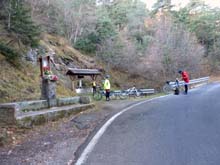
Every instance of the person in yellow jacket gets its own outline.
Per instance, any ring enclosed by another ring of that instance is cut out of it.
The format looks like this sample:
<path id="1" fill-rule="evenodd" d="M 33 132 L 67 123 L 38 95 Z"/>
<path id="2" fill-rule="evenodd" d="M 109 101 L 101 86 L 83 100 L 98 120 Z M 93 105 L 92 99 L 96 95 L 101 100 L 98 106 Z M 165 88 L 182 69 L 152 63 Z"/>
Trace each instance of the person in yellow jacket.
<path id="1" fill-rule="evenodd" d="M 106 93 L 106 101 L 109 101 L 110 99 L 110 91 L 111 85 L 109 79 L 109 77 L 111 76 L 107 75 L 104 81 L 104 89 Z"/>

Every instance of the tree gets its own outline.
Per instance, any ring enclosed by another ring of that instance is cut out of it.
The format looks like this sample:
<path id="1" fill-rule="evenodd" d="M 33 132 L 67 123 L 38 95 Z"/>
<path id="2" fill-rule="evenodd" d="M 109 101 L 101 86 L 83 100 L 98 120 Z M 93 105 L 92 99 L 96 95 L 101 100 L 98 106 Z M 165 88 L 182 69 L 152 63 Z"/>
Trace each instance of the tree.
<path id="1" fill-rule="evenodd" d="M 91 33 L 86 36 L 82 37 L 81 37 L 78 39 L 74 45 L 75 48 L 80 50 L 86 53 L 93 54 L 96 52 L 96 47 L 99 42 L 99 40 L 98 36 L 94 33 Z"/>
<path id="2" fill-rule="evenodd" d="M 218 66 L 219 61 L 218 54 L 220 54 L 218 47 L 219 46 L 220 34 L 219 18 L 220 16 L 220 9 L 216 8 L 213 9 L 206 5 L 202 2 L 197 0 L 191 0 L 191 1 L 187 6 L 183 8 L 178 11 L 174 12 L 174 17 L 176 21 L 183 24 L 187 27 L 190 32 L 195 34 L 200 44 L 204 46 L 205 50 L 205 52 L 204 57 L 208 58 L 210 63 L 211 68 L 214 68 Z"/>
<path id="3" fill-rule="evenodd" d="M 120 55 L 121 49 L 121 45 L 116 38 L 106 38 L 104 41 L 103 39 L 100 45 L 99 43 L 97 54 L 98 59 L 101 59 L 106 65 L 105 71 L 109 72 L 111 68 L 112 67 L 118 66 L 120 60 L 121 54 Z"/>
<path id="4" fill-rule="evenodd" d="M 165 82 L 168 79 L 174 79 L 176 74 L 179 69 L 184 69 L 189 70 L 192 76 L 199 74 L 201 70 L 202 58 L 204 54 L 204 50 L 202 46 L 198 44 L 196 37 L 191 34 L 183 25 L 174 23 L 171 16 L 170 18 L 166 17 L 166 19 L 161 19 L 155 23 L 155 30 L 154 39 L 149 48 L 148 47 L 148 52 L 144 58 L 143 56 L 143 62 L 140 68 L 143 68 L 139 71 L 142 73 L 148 73 L 152 79 L 157 80 L 159 75 L 161 83 Z"/>
<path id="5" fill-rule="evenodd" d="M 98 20 L 96 27 L 96 31 L 97 35 L 100 40 L 103 40 L 107 38 L 111 38 L 112 36 L 116 35 L 116 33 L 114 25 L 111 20 L 112 19 L 110 19 L 107 17 L 102 17 L 99 19 Z"/>
<path id="6" fill-rule="evenodd" d="M 61 26 L 62 30 L 63 28 L 64 36 L 70 41 L 71 41 L 74 45 L 79 37 L 88 35 L 93 30 L 96 22 L 95 9 L 96 11 L 95 0 L 57 0 L 53 3 L 58 6 L 59 6 L 61 13 L 61 17 L 58 21 Z"/>
<path id="7" fill-rule="evenodd" d="M 31 8 L 31 15 L 34 21 L 41 25 L 41 30 L 52 34 L 63 34 L 63 31 L 60 24 L 59 20 L 63 20 L 63 18 L 61 18 L 62 14 L 61 15 L 61 10 L 58 5 L 55 5 L 55 0 L 54 1 L 46 0 L 25 0 L 25 3 L 29 5 Z"/>
<path id="8" fill-rule="evenodd" d="M 83 33 L 81 37 L 78 39 L 74 45 L 74 47 L 82 50 L 88 53 L 95 53 L 97 47 L 101 47 L 99 46 L 104 44 L 101 42 L 104 42 L 110 38 L 114 38 L 117 34 L 116 29 L 115 31 L 115 26 L 111 19 L 110 19 L 108 14 L 106 10 L 102 5 L 97 12 L 97 16 L 94 29 L 89 29 L 91 30 L 86 32 L 88 33 Z"/>
<path id="9" fill-rule="evenodd" d="M 154 3 L 152 13 L 153 14 L 157 13 L 159 10 L 167 11 L 170 12 L 172 7 L 173 7 L 171 4 L 171 0 L 158 0 L 156 1 L 158 2 Z"/>
<path id="10" fill-rule="evenodd" d="M 32 22 L 31 14 L 30 10 L 25 6 L 23 1 L 21 0 L 10 0 L 8 1 L 4 0 L 3 5 L 4 3 L 5 9 L 4 7 L 5 12 L 1 13 L 2 14 L 5 26 L 5 27 L 9 33 L 15 37 L 18 43 L 22 42 L 23 44 L 32 46 L 32 47 L 37 45 L 38 44 L 40 31 L 38 25 L 37 27 L 33 21 Z M 3 14 L 6 13 L 8 14 Z"/>
<path id="11" fill-rule="evenodd" d="M 215 10 L 212 10 L 206 5 L 202 2 L 198 0 L 191 0 L 191 2 L 185 7 L 179 10 L 174 12 L 174 17 L 178 22 L 183 24 L 193 33 L 195 33 L 199 41 L 202 45 L 206 47 L 206 54 L 208 57 L 208 52 L 210 48 L 213 43 L 214 38 L 216 37 L 215 34 L 216 27 L 215 25 L 219 15 Z"/>
<path id="12" fill-rule="evenodd" d="M 116 1 L 110 5 L 108 6 L 107 10 L 108 14 L 112 21 L 118 29 L 119 31 L 121 30 L 127 25 L 128 21 L 128 16 L 127 16 L 132 3 L 131 0 L 127 0 L 121 1 L 117 0 L 119 1 Z"/>
<path id="13" fill-rule="evenodd" d="M 148 12 L 144 3 L 140 1 L 134 1 L 131 5 L 131 6 L 127 15 L 128 19 L 128 20 L 127 26 L 129 33 L 128 35 L 132 37 L 136 46 L 136 50 L 138 53 L 136 54 L 143 54 L 146 50 L 148 46 L 149 40 L 151 37 L 151 35 L 148 30 L 145 24 L 145 20 L 149 17 L 149 12 Z"/>

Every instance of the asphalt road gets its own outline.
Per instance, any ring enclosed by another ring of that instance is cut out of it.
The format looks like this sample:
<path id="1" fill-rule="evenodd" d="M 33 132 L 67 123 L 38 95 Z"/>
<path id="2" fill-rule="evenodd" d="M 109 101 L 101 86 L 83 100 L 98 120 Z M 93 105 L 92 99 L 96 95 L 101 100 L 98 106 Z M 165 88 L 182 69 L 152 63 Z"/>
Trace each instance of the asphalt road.
<path id="1" fill-rule="evenodd" d="M 213 83 L 202 87 L 190 90 L 188 95 L 172 95 L 149 101 L 134 107 L 126 111 L 115 119 L 107 128 L 99 138 L 96 138 L 96 141 L 85 155 L 80 156 L 81 164 L 86 165 L 220 165 L 220 83 Z M 80 160 L 76 163 L 80 164 Z"/>

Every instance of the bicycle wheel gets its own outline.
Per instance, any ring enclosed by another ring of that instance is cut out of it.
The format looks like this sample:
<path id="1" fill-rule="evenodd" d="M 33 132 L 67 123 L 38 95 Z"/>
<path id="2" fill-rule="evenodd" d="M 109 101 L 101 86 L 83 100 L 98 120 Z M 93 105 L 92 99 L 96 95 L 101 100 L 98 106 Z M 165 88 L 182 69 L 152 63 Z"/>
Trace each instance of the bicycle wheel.
<path id="1" fill-rule="evenodd" d="M 114 93 L 110 93 L 110 99 L 112 100 L 116 100 L 117 99 L 117 95 Z"/>
<path id="2" fill-rule="evenodd" d="M 128 98 L 128 94 L 123 92 L 119 95 L 119 97 L 122 101 L 123 100 Z"/>
<path id="3" fill-rule="evenodd" d="M 172 88 L 169 84 L 165 84 L 163 87 L 163 92 L 167 94 L 169 94 L 173 93 L 173 89 Z"/>
<path id="4" fill-rule="evenodd" d="M 93 99 L 97 101 L 101 100 L 102 98 L 102 94 L 100 92 L 96 92 L 93 96 Z"/>

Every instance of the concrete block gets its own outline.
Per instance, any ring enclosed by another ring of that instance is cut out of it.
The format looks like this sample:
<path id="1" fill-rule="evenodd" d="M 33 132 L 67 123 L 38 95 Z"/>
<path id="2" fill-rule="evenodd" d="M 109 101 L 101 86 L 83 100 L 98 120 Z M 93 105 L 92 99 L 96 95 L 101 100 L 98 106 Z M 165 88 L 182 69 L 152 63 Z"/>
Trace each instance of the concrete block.
<path id="1" fill-rule="evenodd" d="M 81 96 L 80 99 L 80 103 L 83 104 L 90 104 L 91 102 L 91 98 L 88 96 Z"/>
<path id="2" fill-rule="evenodd" d="M 18 105 L 14 103 L 10 103 L 6 104 L 1 104 L 0 107 L 0 126 L 4 126 L 16 124 L 16 114 L 19 110 Z"/>
<path id="3" fill-rule="evenodd" d="M 20 111 L 25 112 L 33 111 L 37 111 L 41 109 L 44 109 L 48 108 L 48 104 L 47 100 L 36 100 L 32 101 L 28 101 L 18 102 L 17 103 L 19 106 Z"/>
<path id="4" fill-rule="evenodd" d="M 63 106 L 67 105 L 78 104 L 80 101 L 80 97 L 76 96 L 78 97 L 61 98 L 58 98 L 57 101 L 57 106 Z"/>
<path id="5" fill-rule="evenodd" d="M 48 99 L 48 107 L 53 107 L 57 106 L 57 100 L 55 99 Z"/>

